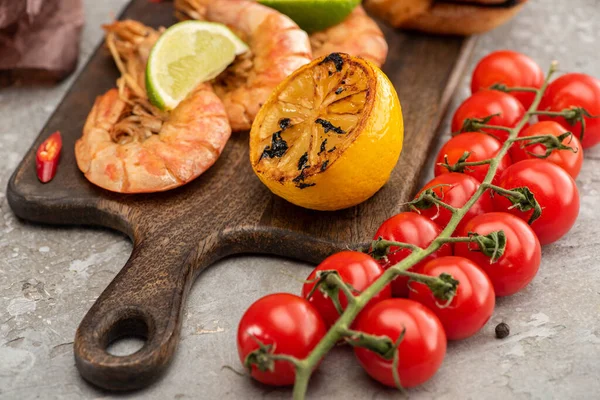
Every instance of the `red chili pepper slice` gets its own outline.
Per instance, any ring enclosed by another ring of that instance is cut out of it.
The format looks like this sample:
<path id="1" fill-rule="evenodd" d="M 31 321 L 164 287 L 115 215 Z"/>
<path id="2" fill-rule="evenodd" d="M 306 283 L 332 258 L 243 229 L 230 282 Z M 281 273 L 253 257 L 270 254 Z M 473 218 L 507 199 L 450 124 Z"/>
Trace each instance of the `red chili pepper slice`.
<path id="1" fill-rule="evenodd" d="M 36 154 L 36 169 L 38 178 L 42 183 L 46 183 L 53 179 L 56 173 L 58 163 L 62 147 L 62 140 L 59 130 L 48 137 L 39 147 Z"/>

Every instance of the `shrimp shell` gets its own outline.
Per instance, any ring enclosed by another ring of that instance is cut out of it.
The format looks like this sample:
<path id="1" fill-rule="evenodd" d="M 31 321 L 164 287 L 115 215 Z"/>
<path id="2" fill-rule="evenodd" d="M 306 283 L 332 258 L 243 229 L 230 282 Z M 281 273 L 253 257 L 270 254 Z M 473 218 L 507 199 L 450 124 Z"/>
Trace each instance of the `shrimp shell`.
<path id="1" fill-rule="evenodd" d="M 208 83 L 200 84 L 171 112 L 162 112 L 148 102 L 144 80 L 144 71 L 150 50 L 160 35 L 159 31 L 154 30 L 134 21 L 119 21 L 104 27 L 107 32 L 107 44 L 122 75 L 118 82 L 118 89 L 112 89 L 97 98 L 84 126 L 82 137 L 76 142 L 75 151 L 78 167 L 91 182 L 105 189 L 122 193 L 142 193 L 164 191 L 180 186 L 196 178 L 214 164 L 220 155 L 230 136 L 231 132 L 224 106 Z"/>
<path id="2" fill-rule="evenodd" d="M 234 131 L 249 130 L 256 115 L 275 87 L 296 70 L 312 60 L 312 53 L 308 35 L 302 30 L 288 17 L 275 10 L 249 0 L 175 0 L 175 7 L 180 17 L 212 21 L 227 25 L 249 45 L 251 51 L 237 58 L 233 65 L 216 79 L 214 86 L 215 91 L 222 100 L 228 113 L 231 126 Z"/>

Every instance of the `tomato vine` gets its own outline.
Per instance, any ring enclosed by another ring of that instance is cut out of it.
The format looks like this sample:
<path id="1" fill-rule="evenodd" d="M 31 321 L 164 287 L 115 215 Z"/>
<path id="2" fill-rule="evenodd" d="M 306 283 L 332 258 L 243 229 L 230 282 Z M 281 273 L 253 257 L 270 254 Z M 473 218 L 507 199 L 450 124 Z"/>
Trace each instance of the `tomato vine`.
<path id="1" fill-rule="evenodd" d="M 467 153 L 451 168 L 463 168 L 481 166 L 489 166 L 484 179 L 471 197 L 459 208 L 445 202 L 434 189 L 447 185 L 437 185 L 421 192 L 409 205 L 414 209 L 435 207 L 451 215 L 450 220 L 436 238 L 426 247 L 379 238 L 371 243 L 371 255 L 376 259 L 386 258 L 391 248 L 402 249 L 410 254 L 395 264 L 388 267 L 378 278 L 360 292 L 342 280 L 337 271 L 322 270 L 311 283 L 317 282 L 311 293 L 320 285 L 324 286 L 340 315 L 327 332 L 305 358 L 281 357 L 264 346 L 249 355 L 247 359 L 254 360 L 259 352 L 263 364 L 270 360 L 284 360 L 293 364 L 295 371 L 293 399 L 300 400 L 305 398 L 312 373 L 327 353 L 342 339 L 352 346 L 366 348 L 393 363 L 394 381 L 400 387 L 400 378 L 396 375 L 399 356 L 398 347 L 404 336 L 403 332 L 396 341 L 386 336 L 375 336 L 351 329 L 356 318 L 371 300 L 396 278 L 402 276 L 426 285 L 440 302 L 449 304 L 456 295 L 459 282 L 446 272 L 434 277 L 408 270 L 438 251 L 441 247 L 450 243 L 464 243 L 473 244 L 493 263 L 503 256 L 507 240 L 503 231 L 491 232 L 485 235 L 468 232 L 468 236 L 460 237 L 453 236 L 463 219 L 486 192 L 491 191 L 510 200 L 515 208 L 521 211 L 531 211 L 530 224 L 540 217 L 542 209 L 532 193 L 526 186 L 507 189 L 493 184 L 502 162 L 512 145 L 525 139 L 518 136 L 532 116 L 541 114 L 538 108 L 552 76 L 556 70 L 556 63 L 552 63 L 540 89 L 526 88 L 526 92 L 535 92 L 535 97 L 531 105 L 516 125 L 511 128 L 489 124 L 494 115 L 482 118 L 466 118 L 462 130 L 492 130 L 506 133 L 506 139 L 493 158 L 474 162 L 467 162 Z M 560 136 L 542 135 L 526 138 L 545 145 L 553 149 L 567 149 L 562 143 L 571 133 L 566 133 Z M 340 292 L 344 295 L 347 304 L 343 310 L 339 302 Z M 568 109 L 563 111 L 562 117 L 574 111 Z"/>

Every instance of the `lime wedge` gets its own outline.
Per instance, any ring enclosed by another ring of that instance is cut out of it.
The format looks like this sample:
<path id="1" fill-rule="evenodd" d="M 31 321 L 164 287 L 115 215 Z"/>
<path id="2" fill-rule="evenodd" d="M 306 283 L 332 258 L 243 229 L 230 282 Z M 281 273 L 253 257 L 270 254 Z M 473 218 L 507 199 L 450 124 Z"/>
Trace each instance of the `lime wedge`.
<path id="1" fill-rule="evenodd" d="M 226 69 L 234 60 L 236 56 L 248 51 L 248 46 L 224 25 L 220 24 L 200 21 L 185 21 L 172 26 L 164 32 L 154 46 L 149 57 L 146 70 L 146 86 L 150 102 L 163 110 L 173 109 L 200 83 L 213 79 Z"/>
<path id="2" fill-rule="evenodd" d="M 304 30 L 309 33 L 317 32 L 338 24 L 345 20 L 350 13 L 361 3 L 361 0 L 258 0 L 258 2 L 264 5 L 275 9 L 288 16 L 293 20 Z"/>

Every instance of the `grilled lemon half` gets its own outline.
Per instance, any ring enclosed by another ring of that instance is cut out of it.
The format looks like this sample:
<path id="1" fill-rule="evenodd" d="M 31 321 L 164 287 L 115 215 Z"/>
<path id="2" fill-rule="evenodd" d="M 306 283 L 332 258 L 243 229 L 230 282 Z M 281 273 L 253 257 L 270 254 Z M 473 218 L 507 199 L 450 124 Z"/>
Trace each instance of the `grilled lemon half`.
<path id="1" fill-rule="evenodd" d="M 334 52 L 328 56 L 318 59 L 296 71 L 278 86 L 261 109 L 253 124 L 250 135 L 250 161 L 257 176 L 273 193 L 301 207 L 318 210 L 339 210 L 359 204 L 373 196 L 387 181 L 400 156 L 403 142 L 403 121 L 399 99 L 393 85 L 380 69 L 364 59 Z"/>

